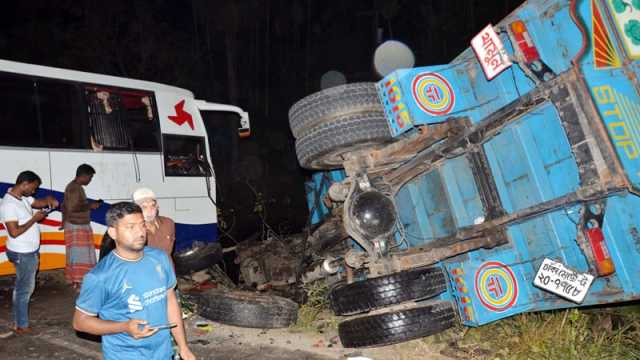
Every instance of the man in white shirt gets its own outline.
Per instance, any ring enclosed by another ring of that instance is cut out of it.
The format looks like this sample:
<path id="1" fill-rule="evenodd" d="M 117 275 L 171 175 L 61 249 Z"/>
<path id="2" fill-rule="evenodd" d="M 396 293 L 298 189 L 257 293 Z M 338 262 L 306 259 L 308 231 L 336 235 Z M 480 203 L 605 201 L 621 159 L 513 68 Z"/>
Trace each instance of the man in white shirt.
<path id="1" fill-rule="evenodd" d="M 44 219 L 48 213 L 45 208 L 53 209 L 58 207 L 59 203 L 52 195 L 36 200 L 32 196 L 41 184 L 41 180 L 38 175 L 31 171 L 23 171 L 18 175 L 15 186 L 9 189 L 0 203 L 0 220 L 4 223 L 8 237 L 6 245 L 6 255 L 16 268 L 16 277 L 12 300 L 12 311 L 15 324 L 15 333 L 24 334 L 32 331 L 29 326 L 28 311 L 29 301 L 35 287 L 35 277 L 39 263 L 40 231 L 38 222 Z M 46 210 L 34 212 L 33 208 Z"/>

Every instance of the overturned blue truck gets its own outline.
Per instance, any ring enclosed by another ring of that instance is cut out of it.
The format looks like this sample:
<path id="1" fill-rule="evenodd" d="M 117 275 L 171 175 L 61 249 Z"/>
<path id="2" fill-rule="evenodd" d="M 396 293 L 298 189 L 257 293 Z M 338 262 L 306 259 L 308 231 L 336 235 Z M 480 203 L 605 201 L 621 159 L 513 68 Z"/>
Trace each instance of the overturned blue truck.
<path id="1" fill-rule="evenodd" d="M 309 201 L 314 221 L 319 225 L 314 246 L 325 249 L 341 243 L 324 261 L 324 271 L 339 277 L 328 296 L 334 313 L 345 316 L 338 329 L 345 347 L 361 347 L 385 345 L 434 334 L 459 323 L 477 327 L 518 313 L 621 302 L 640 298 L 640 88 L 640 2 L 621 0 L 529 0 L 496 25 L 489 25 L 470 41 L 472 46 L 448 64 L 397 70 L 377 83 L 356 83 L 330 88 L 301 99 L 290 108 L 289 118 L 300 165 L 317 171 L 309 183 Z"/>

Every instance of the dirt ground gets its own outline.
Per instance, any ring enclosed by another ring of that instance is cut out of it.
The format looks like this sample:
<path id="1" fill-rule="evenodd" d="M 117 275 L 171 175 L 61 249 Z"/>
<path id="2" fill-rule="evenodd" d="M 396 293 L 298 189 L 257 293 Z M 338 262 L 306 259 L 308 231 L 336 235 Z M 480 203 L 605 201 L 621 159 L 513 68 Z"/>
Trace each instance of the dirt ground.
<path id="1" fill-rule="evenodd" d="M 445 360 L 450 359 L 439 354 L 423 342 L 417 341 L 391 346 L 372 349 L 345 349 L 340 345 L 337 334 L 331 332 L 319 333 L 297 332 L 291 329 L 272 329 L 266 330 L 235 327 L 212 322 L 197 316 L 193 316 L 186 321 L 187 336 L 192 349 L 199 359 L 215 359 L 308 360 L 343 359 L 365 357 L 374 360 L 405 360 L 424 359 Z M 64 284 L 61 271 L 47 271 L 39 274 L 36 292 L 32 298 L 30 320 L 36 334 L 31 335 L 11 335 L 0 338 L 0 353 L 4 359 L 101 359 L 99 338 L 78 334 L 72 329 L 70 324 L 74 308 L 75 292 Z M 8 277 L 0 277 L 0 335 L 8 333 L 10 328 L 11 314 L 11 292 L 14 278 Z M 203 330 L 195 325 L 206 321 L 210 325 Z"/>

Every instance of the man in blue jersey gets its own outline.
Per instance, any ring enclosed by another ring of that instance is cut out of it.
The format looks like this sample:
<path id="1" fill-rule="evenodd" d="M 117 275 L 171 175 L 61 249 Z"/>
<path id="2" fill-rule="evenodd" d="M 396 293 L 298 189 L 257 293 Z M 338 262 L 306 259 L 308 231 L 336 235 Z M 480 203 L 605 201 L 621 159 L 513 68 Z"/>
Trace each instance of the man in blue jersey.
<path id="1" fill-rule="evenodd" d="M 102 336 L 102 348 L 105 359 L 167 360 L 172 358 L 171 334 L 174 338 L 181 358 L 187 360 L 196 359 L 187 345 L 180 307 L 174 290 L 176 279 L 170 260 L 161 250 L 145 247 L 146 237 L 145 223 L 141 208 L 136 203 L 122 202 L 113 205 L 108 211 L 106 217 L 109 235 L 115 240 L 116 248 L 91 271 L 85 276 L 80 294 L 76 302 L 73 326 L 76 330 Z M 165 327 L 169 323 L 172 327 Z"/>

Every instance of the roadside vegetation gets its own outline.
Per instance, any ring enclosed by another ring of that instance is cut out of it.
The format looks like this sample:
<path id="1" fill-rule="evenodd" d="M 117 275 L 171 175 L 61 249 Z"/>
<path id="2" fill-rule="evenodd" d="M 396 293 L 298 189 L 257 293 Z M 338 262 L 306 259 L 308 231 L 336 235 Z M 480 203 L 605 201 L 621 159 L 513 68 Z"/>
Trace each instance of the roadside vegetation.
<path id="1" fill-rule="evenodd" d="M 535 313 L 526 313 L 502 320 L 477 328 L 471 328 L 460 326 L 433 336 L 393 346 L 401 358 L 414 359 L 425 347 L 455 359 L 476 359 L 480 360 L 523 359 L 609 359 L 613 360 L 640 359 L 640 303 L 629 305 L 601 308 L 570 309 Z M 335 332 L 340 318 L 333 315 L 329 307 L 327 295 L 329 288 L 325 283 L 318 281 L 306 286 L 308 302 L 300 307 L 297 323 L 290 328 L 292 332 Z"/>
<path id="2" fill-rule="evenodd" d="M 607 308 L 575 309 L 523 314 L 489 324 L 479 328 L 464 328 L 452 329 L 444 333 L 423 340 L 439 347 L 442 354 L 455 358 L 474 359 L 640 359 L 640 304 Z"/>
<path id="3" fill-rule="evenodd" d="M 325 282 L 321 281 L 317 281 L 305 285 L 305 290 L 307 294 L 307 302 L 299 307 L 298 320 L 291 328 L 292 331 L 319 332 L 332 331 L 337 331 L 337 327 L 339 320 L 329 309 L 329 302 L 328 298 L 329 288 Z"/>

